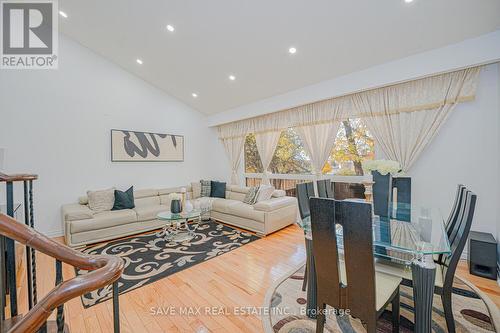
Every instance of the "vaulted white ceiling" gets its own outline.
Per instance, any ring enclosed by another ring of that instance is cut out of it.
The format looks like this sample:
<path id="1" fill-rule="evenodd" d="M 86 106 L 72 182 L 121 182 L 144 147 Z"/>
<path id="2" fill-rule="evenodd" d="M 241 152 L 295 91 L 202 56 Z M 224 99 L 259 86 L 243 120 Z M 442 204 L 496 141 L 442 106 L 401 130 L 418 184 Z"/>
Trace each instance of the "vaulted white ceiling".
<path id="1" fill-rule="evenodd" d="M 474 37 L 500 28 L 500 0 L 415 0 L 411 3 L 400 0 L 176 0 L 59 0 L 59 7 L 69 18 L 60 17 L 59 25 L 62 32 L 89 48 L 205 114 L 213 114 L 308 85 L 393 60 Z M 289 54 L 288 49 L 293 46 L 298 50 L 294 55 Z M 169 23 L 176 29 L 171 33 L 165 28 Z M 229 81 L 229 74 L 235 75 L 237 80 Z M 141 66 L 136 62 L 138 58 L 144 62 Z M 198 94 L 197 98 L 192 97 L 193 92 Z"/>

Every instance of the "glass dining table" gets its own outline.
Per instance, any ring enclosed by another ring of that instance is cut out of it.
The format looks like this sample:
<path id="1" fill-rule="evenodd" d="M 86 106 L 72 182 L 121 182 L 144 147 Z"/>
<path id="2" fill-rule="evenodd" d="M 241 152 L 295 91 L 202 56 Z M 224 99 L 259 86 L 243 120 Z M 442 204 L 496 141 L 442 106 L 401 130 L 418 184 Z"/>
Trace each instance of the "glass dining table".
<path id="1" fill-rule="evenodd" d="M 415 332 L 430 332 L 431 328 L 432 305 L 436 271 L 435 256 L 440 255 L 449 255 L 451 251 L 442 216 L 439 211 L 421 207 L 417 207 L 401 203 L 396 209 L 390 209 L 389 216 L 374 216 L 372 225 L 375 268 L 378 271 L 412 280 L 415 309 Z M 312 246 L 313 240 L 310 217 L 306 217 L 297 224 L 304 230 L 306 243 L 308 279 L 307 296 L 307 313 L 309 317 L 314 318 L 317 307 L 316 300 L 316 276 Z M 336 231 L 337 245 L 340 257 L 344 255 L 342 227 L 338 224 Z"/>

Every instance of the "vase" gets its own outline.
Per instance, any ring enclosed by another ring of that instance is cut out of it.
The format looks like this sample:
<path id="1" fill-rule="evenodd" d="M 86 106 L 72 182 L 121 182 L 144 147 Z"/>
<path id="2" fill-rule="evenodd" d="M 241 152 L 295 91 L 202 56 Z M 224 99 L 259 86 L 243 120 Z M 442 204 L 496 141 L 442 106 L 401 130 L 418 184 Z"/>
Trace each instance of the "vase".
<path id="1" fill-rule="evenodd" d="M 171 213 L 175 214 L 179 214 L 182 210 L 181 201 L 179 200 L 172 200 L 171 202 L 170 209 Z"/>
<path id="2" fill-rule="evenodd" d="M 190 212 L 194 209 L 193 204 L 192 205 L 191 200 L 186 200 L 184 210 L 185 208 L 185 211 L 189 213 Z"/>

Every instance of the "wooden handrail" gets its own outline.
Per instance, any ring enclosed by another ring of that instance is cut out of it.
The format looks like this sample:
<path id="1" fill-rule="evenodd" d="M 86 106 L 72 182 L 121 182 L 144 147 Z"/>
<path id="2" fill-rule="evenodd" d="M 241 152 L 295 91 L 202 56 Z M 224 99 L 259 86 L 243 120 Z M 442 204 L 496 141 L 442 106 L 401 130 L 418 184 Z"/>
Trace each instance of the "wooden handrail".
<path id="1" fill-rule="evenodd" d="M 72 249 L 49 238 L 29 227 L 4 214 L 0 213 L 0 234 L 15 240 L 45 254 L 63 262 L 78 268 L 91 271 L 87 274 L 73 278 L 63 282 L 53 289 L 42 299 L 18 322 L 9 330 L 9 333 L 18 333 L 35 332 L 44 324 L 52 312 L 59 306 L 73 298 L 78 297 L 86 293 L 106 286 L 114 282 L 121 276 L 124 266 L 123 260 L 117 256 L 97 255 L 95 256 L 87 255 Z"/>

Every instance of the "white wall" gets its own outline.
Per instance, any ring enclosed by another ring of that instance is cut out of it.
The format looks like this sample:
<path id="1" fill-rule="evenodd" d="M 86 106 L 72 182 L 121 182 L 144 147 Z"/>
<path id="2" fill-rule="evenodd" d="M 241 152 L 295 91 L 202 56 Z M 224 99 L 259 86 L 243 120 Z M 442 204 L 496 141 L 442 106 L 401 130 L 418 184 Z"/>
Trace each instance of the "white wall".
<path id="1" fill-rule="evenodd" d="M 437 135 L 416 162 L 409 173 L 412 178 L 412 198 L 413 202 L 441 210 L 445 218 L 448 216 L 453 202 L 457 184 L 461 183 L 466 185 L 477 194 L 478 198 L 472 230 L 489 232 L 496 236 L 500 217 L 499 213 L 500 197 L 500 147 L 499 130 L 500 126 L 499 97 L 500 82 L 497 63 L 484 68 L 481 73 L 475 101 L 459 104 L 451 114 Z"/>
<path id="2" fill-rule="evenodd" d="M 35 208 L 37 229 L 52 235 L 61 234 L 60 205 L 74 202 L 89 189 L 99 189 L 114 186 L 123 190 L 132 185 L 138 188 L 179 186 L 201 178 L 212 178 L 225 179 L 229 172 L 225 155 L 213 129 L 206 127 L 206 117 L 64 36 L 61 36 L 59 70 L 9 71 L 0 71 L 0 148 L 5 148 L 5 172 L 30 172 L 39 174 L 40 178 L 35 183 Z M 111 163 L 110 158 L 110 128 L 150 131 L 185 135 L 185 162 L 155 162 Z M 0 193 L 0 202 L 5 200 L 4 185 Z M 19 194 L 17 200 L 23 201 Z"/>

